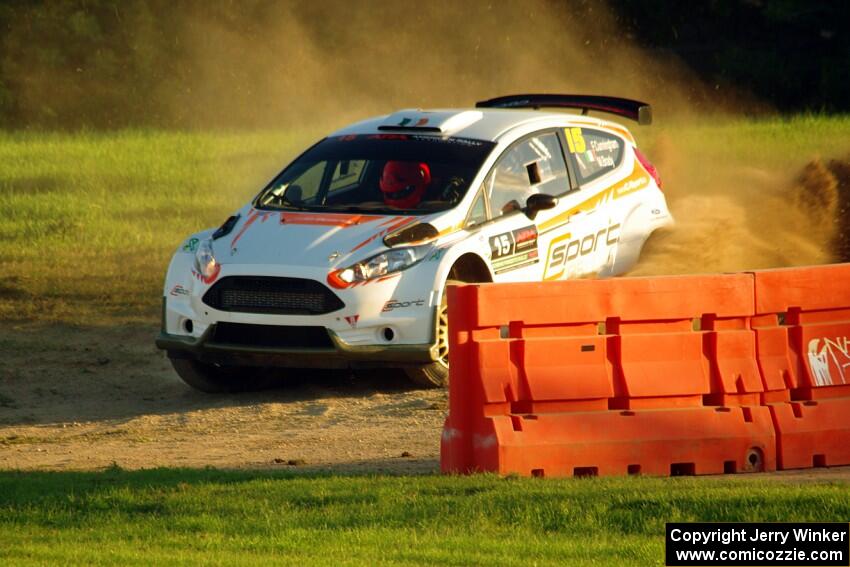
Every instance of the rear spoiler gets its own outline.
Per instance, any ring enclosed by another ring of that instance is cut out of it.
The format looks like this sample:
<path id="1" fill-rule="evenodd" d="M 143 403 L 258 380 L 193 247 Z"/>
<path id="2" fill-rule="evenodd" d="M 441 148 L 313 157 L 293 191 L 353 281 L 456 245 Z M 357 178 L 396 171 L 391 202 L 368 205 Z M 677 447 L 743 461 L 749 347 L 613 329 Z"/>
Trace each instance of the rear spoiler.
<path id="1" fill-rule="evenodd" d="M 476 108 L 532 108 L 537 109 L 545 107 L 556 108 L 569 108 L 580 109 L 585 116 L 590 110 L 608 113 L 636 121 L 642 125 L 652 124 L 652 110 L 649 104 L 634 100 L 622 98 L 605 96 L 557 94 L 518 94 L 494 98 L 476 103 Z"/>

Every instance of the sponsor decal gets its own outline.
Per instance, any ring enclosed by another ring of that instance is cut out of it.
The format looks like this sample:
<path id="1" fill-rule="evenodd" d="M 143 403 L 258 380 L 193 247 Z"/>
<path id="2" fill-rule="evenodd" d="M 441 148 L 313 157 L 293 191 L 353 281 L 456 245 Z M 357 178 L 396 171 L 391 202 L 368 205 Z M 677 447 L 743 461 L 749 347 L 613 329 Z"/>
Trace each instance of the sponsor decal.
<path id="1" fill-rule="evenodd" d="M 491 261 L 494 272 L 498 274 L 535 264 L 539 261 L 537 246 L 538 233 L 536 226 L 532 225 L 490 237 L 489 241 L 491 254 Z"/>
<path id="2" fill-rule="evenodd" d="M 428 136 L 417 134 L 403 134 L 395 133 L 393 134 L 385 133 L 373 134 L 360 135 L 350 134 L 333 138 L 337 141 L 344 142 L 348 142 L 358 140 L 398 140 L 402 141 L 411 140 L 422 142 L 441 144 L 448 144 L 472 147 L 480 147 L 487 143 L 483 141 L 465 138 L 455 137 L 442 137 Z"/>
<path id="3" fill-rule="evenodd" d="M 553 240 L 550 246 L 548 257 L 549 258 L 544 275 L 544 280 L 557 279 L 563 274 L 566 264 L 578 258 L 585 256 L 594 252 L 601 246 L 606 248 L 615 245 L 620 239 L 620 224 L 616 223 L 591 234 L 578 238 L 572 238 L 572 234 L 566 234 Z"/>
<path id="4" fill-rule="evenodd" d="M 358 320 L 359 320 L 359 314 L 356 315 L 343 317 L 346 321 L 352 328 L 356 328 Z"/>
<path id="5" fill-rule="evenodd" d="M 615 198 L 632 192 L 637 190 L 647 185 L 648 179 L 647 177 L 642 177 L 637 179 L 628 181 L 619 186 L 614 190 L 614 194 Z"/>
<path id="6" fill-rule="evenodd" d="M 170 294 L 172 296 L 186 295 L 190 295 L 190 290 L 185 289 L 182 285 L 178 284 L 171 289 Z"/>
<path id="7" fill-rule="evenodd" d="M 409 139 L 408 135 L 404 134 L 371 134 L 365 136 L 365 139 L 370 140 L 407 140 Z"/>
<path id="8" fill-rule="evenodd" d="M 391 299 L 383 306 L 382 312 L 388 312 L 397 309 L 412 307 L 420 307 L 425 305 L 425 299 L 420 299 L 408 301 L 400 301 L 395 299 Z"/>
<path id="9" fill-rule="evenodd" d="M 837 337 L 833 339 L 824 337 L 811 339 L 808 344 L 807 354 L 813 380 L 816 386 L 828 386 L 840 384 L 848 384 L 845 372 L 850 365 L 850 339 L 846 337 Z M 840 378 L 840 383 L 833 378 L 833 368 L 837 371 L 836 375 Z"/>
<path id="10" fill-rule="evenodd" d="M 182 251 L 188 253 L 194 253 L 197 249 L 200 239 L 192 237 L 182 246 Z"/>
<path id="11" fill-rule="evenodd" d="M 450 144 L 472 147 L 481 147 L 484 143 L 482 141 L 464 138 L 450 137 L 443 138 L 441 137 L 414 135 L 409 138 L 417 141 L 437 143 Z"/>
<path id="12" fill-rule="evenodd" d="M 445 253 L 445 249 L 437 249 L 428 259 L 428 261 L 437 261 L 441 260 Z"/>

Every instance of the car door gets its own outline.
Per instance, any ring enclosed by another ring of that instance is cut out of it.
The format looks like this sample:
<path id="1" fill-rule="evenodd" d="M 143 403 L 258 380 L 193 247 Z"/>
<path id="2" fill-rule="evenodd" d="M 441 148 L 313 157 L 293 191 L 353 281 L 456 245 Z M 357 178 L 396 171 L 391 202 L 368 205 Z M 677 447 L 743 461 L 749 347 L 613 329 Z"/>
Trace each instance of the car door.
<path id="1" fill-rule="evenodd" d="M 582 231 L 583 218 L 568 214 L 571 205 L 576 199 L 572 196 L 574 185 L 565 162 L 561 136 L 557 128 L 528 135 L 514 143 L 502 154 L 485 180 L 482 193 L 489 205 L 489 221 L 480 228 L 489 247 L 490 263 L 496 281 L 540 281 L 548 271 L 548 255 L 553 242 L 562 242 L 567 235 Z M 529 196 L 544 193 L 559 197 L 559 204 L 554 209 L 541 211 L 532 220 L 523 210 Z M 553 279 L 559 277 L 564 269 L 560 269 Z"/>

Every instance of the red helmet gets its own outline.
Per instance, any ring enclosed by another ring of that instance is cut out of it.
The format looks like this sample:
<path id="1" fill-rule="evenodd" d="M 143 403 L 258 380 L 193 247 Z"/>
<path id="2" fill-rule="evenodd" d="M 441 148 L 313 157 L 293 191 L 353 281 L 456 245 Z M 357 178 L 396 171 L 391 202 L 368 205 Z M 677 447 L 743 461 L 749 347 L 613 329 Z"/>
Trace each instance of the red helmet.
<path id="1" fill-rule="evenodd" d="M 383 193 L 385 204 L 400 208 L 412 208 L 418 205 L 421 200 L 431 181 L 431 175 L 429 165 L 424 163 L 401 161 L 388 161 L 384 167 L 380 181 L 380 188 Z"/>

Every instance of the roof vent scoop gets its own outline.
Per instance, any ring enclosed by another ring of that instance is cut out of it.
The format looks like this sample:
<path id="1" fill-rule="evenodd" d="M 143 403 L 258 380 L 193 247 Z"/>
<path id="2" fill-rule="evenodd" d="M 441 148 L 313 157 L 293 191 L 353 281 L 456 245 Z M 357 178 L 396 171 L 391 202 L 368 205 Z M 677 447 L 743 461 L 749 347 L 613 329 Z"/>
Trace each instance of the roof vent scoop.
<path id="1" fill-rule="evenodd" d="M 377 128 L 381 131 L 436 132 L 443 134 L 450 134 L 461 130 L 482 119 L 483 113 L 475 110 L 461 111 L 425 111 L 418 109 L 409 109 L 397 112 L 387 117 L 385 121 Z"/>

